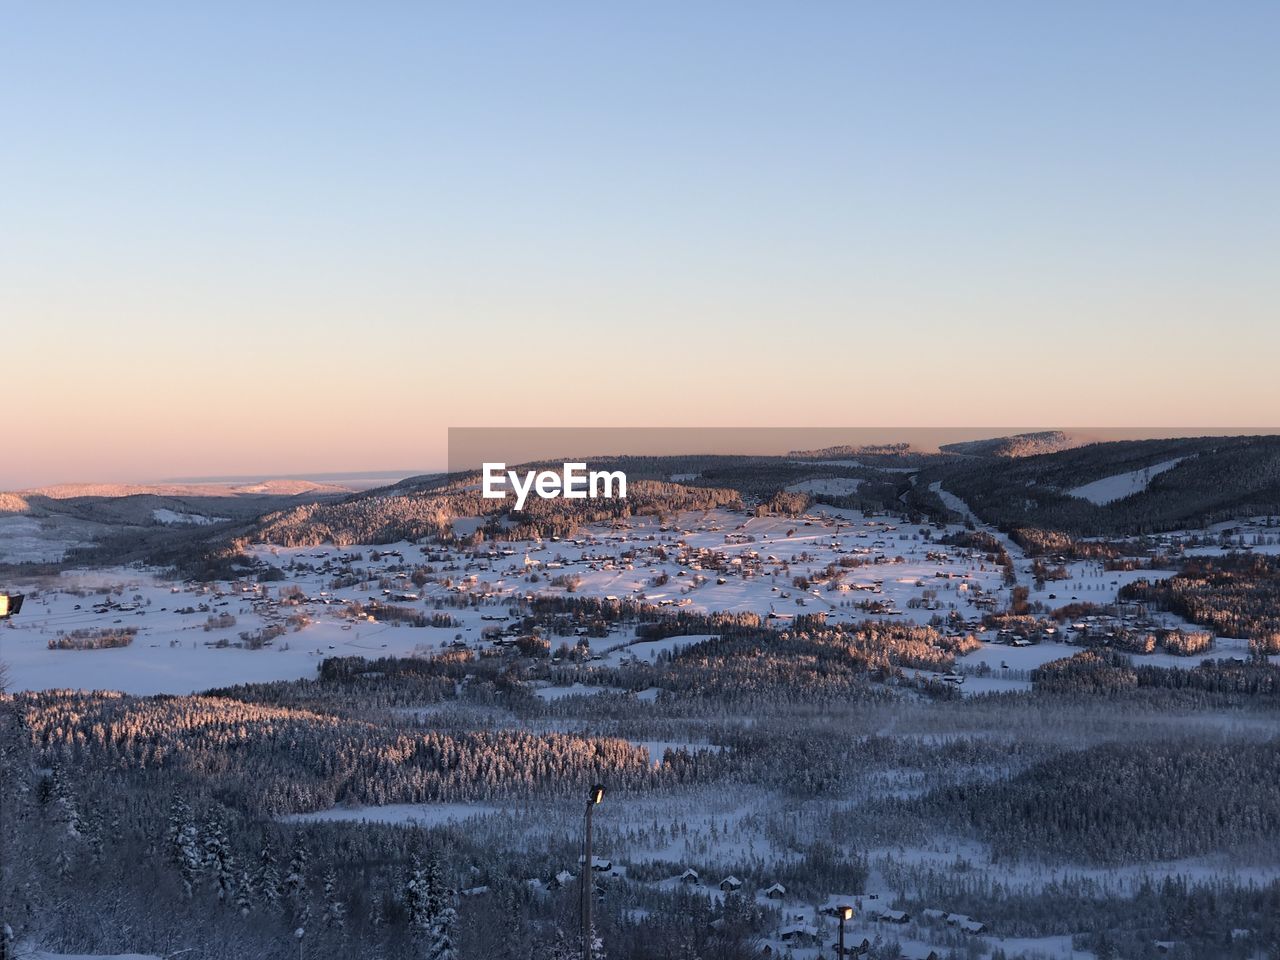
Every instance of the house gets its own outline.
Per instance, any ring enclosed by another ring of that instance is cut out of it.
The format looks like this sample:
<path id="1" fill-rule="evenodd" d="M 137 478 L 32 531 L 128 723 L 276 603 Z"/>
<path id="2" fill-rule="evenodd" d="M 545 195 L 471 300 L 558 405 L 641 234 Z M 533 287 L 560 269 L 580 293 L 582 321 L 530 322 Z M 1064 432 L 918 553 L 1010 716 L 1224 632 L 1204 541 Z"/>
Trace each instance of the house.
<path id="1" fill-rule="evenodd" d="M 869 938 L 862 938 L 860 942 L 856 942 L 852 937 L 846 938 L 844 952 L 845 957 L 857 957 L 862 956 L 869 952 L 871 945 Z M 829 946 L 832 953 L 839 957 L 839 940 L 837 938 L 832 940 Z"/>
<path id="2" fill-rule="evenodd" d="M 575 875 L 571 872 L 563 869 L 547 881 L 545 885 L 547 890 L 558 890 L 566 886 L 575 879 Z"/>
<path id="3" fill-rule="evenodd" d="M 985 929 L 985 924 L 975 920 L 965 915 L 951 914 L 946 914 L 946 921 L 948 925 L 956 927 L 968 933 L 982 933 Z"/>
<path id="4" fill-rule="evenodd" d="M 808 923 L 794 923 L 780 929 L 777 937 L 785 943 L 796 944 L 816 942 L 819 937 L 817 929 Z"/>
<path id="5" fill-rule="evenodd" d="M 830 896 L 818 907 L 818 911 L 822 914 L 833 917 L 838 917 L 841 906 L 852 906 L 856 904 L 860 898 L 858 896 L 850 894 L 836 894 Z"/>
<path id="6" fill-rule="evenodd" d="M 700 876 L 696 870 L 689 868 L 681 874 L 679 878 L 682 883 L 690 885 L 696 885 L 700 883 Z"/>
<path id="7" fill-rule="evenodd" d="M 904 924 L 909 922 L 911 918 L 909 914 L 903 911 L 897 910 L 881 910 L 876 918 L 882 922 L 888 922 L 898 924 Z"/>
<path id="8" fill-rule="evenodd" d="M 775 883 L 761 891 L 766 898 L 774 900 L 781 900 L 786 894 L 786 887 L 779 883 Z"/>
<path id="9" fill-rule="evenodd" d="M 735 892 L 741 889 L 743 882 L 734 876 L 731 875 L 724 878 L 719 885 L 719 889 L 723 892 Z"/>

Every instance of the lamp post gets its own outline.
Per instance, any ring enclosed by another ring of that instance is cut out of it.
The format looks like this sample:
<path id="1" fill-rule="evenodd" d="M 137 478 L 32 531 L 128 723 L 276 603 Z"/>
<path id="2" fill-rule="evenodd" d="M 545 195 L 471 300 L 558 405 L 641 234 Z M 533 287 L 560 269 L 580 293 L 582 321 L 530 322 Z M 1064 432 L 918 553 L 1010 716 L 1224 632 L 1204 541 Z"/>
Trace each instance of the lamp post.
<path id="1" fill-rule="evenodd" d="M 853 917 L 853 907 L 846 905 L 842 905 L 837 908 L 837 914 L 839 919 L 838 938 L 838 954 L 839 960 L 844 960 L 845 956 L 845 922 Z"/>
<path id="2" fill-rule="evenodd" d="M 0 620 L 5 620 L 19 613 L 22 607 L 24 596 L 23 594 L 14 594 L 0 593 Z"/>
<path id="3" fill-rule="evenodd" d="M 590 789 L 585 812 L 584 849 L 584 861 L 581 876 L 581 889 L 582 897 L 581 908 L 583 929 L 582 934 L 582 960 L 591 960 L 593 934 L 591 914 L 592 910 L 593 886 L 592 874 L 593 870 L 592 843 L 592 816 L 594 807 L 602 802 L 604 790 L 603 785 L 595 784 Z"/>

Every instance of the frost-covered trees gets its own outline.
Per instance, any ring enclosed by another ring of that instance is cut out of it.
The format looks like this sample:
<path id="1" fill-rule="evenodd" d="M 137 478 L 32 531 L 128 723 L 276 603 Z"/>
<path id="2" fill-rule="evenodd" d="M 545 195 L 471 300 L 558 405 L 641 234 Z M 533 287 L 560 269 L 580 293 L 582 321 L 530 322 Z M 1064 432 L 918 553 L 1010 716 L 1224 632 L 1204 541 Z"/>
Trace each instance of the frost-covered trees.
<path id="1" fill-rule="evenodd" d="M 619 788 L 644 789 L 662 783 L 664 771 L 653 768 L 645 750 L 622 739 L 517 730 L 442 731 L 386 728 L 308 710 L 266 706 L 223 697 L 201 696 L 152 699 L 62 691 L 20 695 L 20 709 L 52 761 L 73 749 L 82 762 L 138 771 L 158 762 L 193 767 L 219 794 L 221 802 L 251 814 L 268 815 L 324 809 L 346 800 L 375 804 L 494 798 L 563 789 L 565 784 L 608 776 Z M 80 815 L 70 806 L 63 816 L 74 826 Z M 224 763 L 228 749 L 235 749 L 236 764 Z M 281 742 L 290 742 L 290 750 L 278 749 Z"/>
<path id="2" fill-rule="evenodd" d="M 236 868 L 221 816 L 213 812 L 205 822 L 203 844 L 203 867 L 210 877 L 214 889 L 220 902 L 229 902 L 234 894 L 236 878 Z"/>
<path id="3" fill-rule="evenodd" d="M 411 933 L 420 947 L 423 960 L 457 960 L 456 934 L 457 914 L 452 902 L 452 895 L 442 883 L 439 860 L 434 856 L 424 865 L 419 857 L 414 856 L 404 890 L 404 901 Z"/>
<path id="4" fill-rule="evenodd" d="M 243 868 L 237 881 L 235 895 L 236 908 L 243 917 L 247 917 L 252 912 L 254 892 L 250 875 L 247 868 Z"/>
<path id="5" fill-rule="evenodd" d="M 171 802 L 166 835 L 166 843 L 169 860 L 179 871 L 185 895 L 190 900 L 198 884 L 204 860 L 198 829 L 193 820 L 190 808 L 186 801 L 176 794 Z"/>
<path id="6" fill-rule="evenodd" d="M 300 834 L 295 837 L 287 872 L 284 882 L 285 899 L 293 913 L 296 922 L 299 927 L 305 927 L 310 917 L 310 900 L 307 879 L 309 856 L 304 840 Z"/>
<path id="7" fill-rule="evenodd" d="M 326 925 L 331 931 L 340 932 L 345 929 L 346 919 L 346 908 L 340 897 L 337 887 L 337 877 L 336 872 L 331 866 L 326 872 L 323 879 L 324 911 L 324 920 Z"/>
<path id="8" fill-rule="evenodd" d="M 407 913 L 408 926 L 415 937 L 423 937 L 429 932 L 432 917 L 427 872 L 419 858 L 415 856 L 410 866 L 409 874 L 404 886 L 404 906 Z"/>
<path id="9" fill-rule="evenodd" d="M 281 884 L 274 847 L 269 837 L 265 837 L 261 846 L 258 859 L 258 867 L 253 879 L 253 889 L 260 903 L 267 908 L 273 908 L 279 903 L 281 896 Z"/>

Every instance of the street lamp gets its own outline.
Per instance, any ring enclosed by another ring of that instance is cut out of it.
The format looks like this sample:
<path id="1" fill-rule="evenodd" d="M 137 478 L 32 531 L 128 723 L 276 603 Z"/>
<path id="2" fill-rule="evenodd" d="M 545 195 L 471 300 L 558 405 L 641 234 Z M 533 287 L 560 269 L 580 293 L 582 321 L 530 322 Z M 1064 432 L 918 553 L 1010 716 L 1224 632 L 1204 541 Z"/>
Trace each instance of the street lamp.
<path id="1" fill-rule="evenodd" d="M 22 607 L 24 596 L 23 594 L 16 594 L 12 595 L 5 593 L 0 593 L 0 620 L 5 620 L 19 613 Z"/>
<path id="2" fill-rule="evenodd" d="M 837 915 L 839 919 L 838 938 L 838 954 L 839 960 L 844 960 L 845 956 L 845 925 L 846 921 L 852 919 L 854 911 L 852 907 L 848 905 L 841 905 L 837 907 Z"/>
<path id="3" fill-rule="evenodd" d="M 593 934 L 591 912 L 593 892 L 592 817 L 594 807 L 602 802 L 604 791 L 603 785 L 595 784 L 590 788 L 585 813 L 584 850 L 584 860 L 580 883 L 582 896 L 581 907 L 583 931 L 582 936 L 582 960 L 591 960 Z"/>

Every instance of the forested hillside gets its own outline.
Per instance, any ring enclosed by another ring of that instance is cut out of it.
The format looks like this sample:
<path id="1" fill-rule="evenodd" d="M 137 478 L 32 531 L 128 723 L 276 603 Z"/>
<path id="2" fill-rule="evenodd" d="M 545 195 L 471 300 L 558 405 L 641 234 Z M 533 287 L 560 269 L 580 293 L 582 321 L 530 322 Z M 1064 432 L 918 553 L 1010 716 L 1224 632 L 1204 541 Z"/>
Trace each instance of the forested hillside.
<path id="1" fill-rule="evenodd" d="M 1038 456 L 948 462 L 927 472 L 928 479 L 941 479 L 943 488 L 963 499 L 979 517 L 1008 531 L 1024 528 L 1058 531 L 1074 536 L 1124 536 L 1199 526 L 1236 517 L 1280 514 L 1280 436 L 1127 441 L 1099 444 Z M 1143 489 L 1108 503 L 1097 503 L 1068 491 L 1125 474 L 1139 474 L 1135 484 Z"/>

